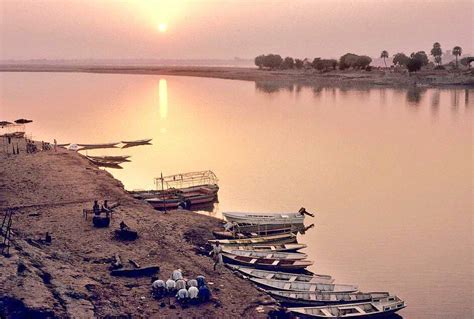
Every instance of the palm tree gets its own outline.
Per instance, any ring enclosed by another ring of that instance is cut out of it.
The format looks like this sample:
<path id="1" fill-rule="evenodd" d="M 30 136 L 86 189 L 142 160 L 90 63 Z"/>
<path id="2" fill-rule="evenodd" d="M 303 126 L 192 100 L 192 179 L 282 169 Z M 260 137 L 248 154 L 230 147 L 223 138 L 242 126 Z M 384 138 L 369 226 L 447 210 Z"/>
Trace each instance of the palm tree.
<path id="1" fill-rule="evenodd" d="M 379 57 L 383 58 L 385 66 L 386 67 L 387 67 L 385 59 L 389 57 L 389 55 L 387 51 L 385 50 L 384 49 L 381 53 L 381 56 Z"/>
<path id="2" fill-rule="evenodd" d="M 431 55 L 434 56 L 435 60 L 435 61 L 439 66 L 441 63 L 441 61 L 442 51 L 440 43 L 436 42 L 433 44 L 433 48 L 431 50 Z"/>
<path id="3" fill-rule="evenodd" d="M 455 55 L 456 59 L 456 68 L 458 68 L 458 55 L 459 57 L 462 53 L 462 48 L 459 46 L 455 46 L 452 51 L 452 54 Z"/>

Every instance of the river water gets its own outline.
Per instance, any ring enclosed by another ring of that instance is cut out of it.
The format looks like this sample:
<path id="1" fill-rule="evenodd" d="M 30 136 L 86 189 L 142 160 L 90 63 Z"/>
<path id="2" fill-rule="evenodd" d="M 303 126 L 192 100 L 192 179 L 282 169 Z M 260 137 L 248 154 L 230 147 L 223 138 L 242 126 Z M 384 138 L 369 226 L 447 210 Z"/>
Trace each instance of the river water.
<path id="1" fill-rule="evenodd" d="M 22 117 L 34 119 L 26 128 L 33 139 L 51 141 L 55 138 L 61 143 L 97 143 L 146 138 L 153 138 L 153 145 L 126 149 L 97 150 L 88 154 L 131 155 L 132 162 L 123 164 L 124 170 L 109 170 L 129 189 L 154 188 L 153 177 L 191 171 L 212 169 L 220 179 L 219 202 L 210 214 L 220 215 L 221 211 L 293 212 L 303 206 L 317 216 L 306 221 L 317 225 L 299 240 L 309 245 L 306 251 L 315 262 L 312 271 L 333 275 L 338 283 L 358 284 L 362 291 L 389 291 L 406 300 L 408 307 L 399 313 L 405 318 L 473 318 L 473 125 L 474 89 L 348 89 L 288 86 L 280 87 L 263 83 L 186 77 L 49 73 L 1 73 L 0 78 L 0 120 L 12 120 Z"/>

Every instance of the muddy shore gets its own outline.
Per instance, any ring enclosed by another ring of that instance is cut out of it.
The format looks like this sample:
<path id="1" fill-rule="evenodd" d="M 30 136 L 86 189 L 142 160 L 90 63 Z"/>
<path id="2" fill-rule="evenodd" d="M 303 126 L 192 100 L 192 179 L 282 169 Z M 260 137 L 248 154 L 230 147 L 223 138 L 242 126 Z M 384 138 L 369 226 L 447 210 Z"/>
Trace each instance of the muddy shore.
<path id="1" fill-rule="evenodd" d="M 256 68 L 188 66 L 146 66 L 98 65 L 77 64 L 73 65 L 59 64 L 0 64 L 0 72 L 70 72 L 93 73 L 120 74 L 165 75 L 203 77 L 250 81 L 254 81 L 257 86 L 268 87 L 272 89 L 284 88 L 290 85 L 317 87 L 392 87 L 398 88 L 418 86 L 425 87 L 474 87 L 474 70 L 447 71 L 443 70 L 427 70 L 416 72 L 411 75 L 401 72 L 394 72 L 389 70 L 375 69 L 369 72 L 360 70 L 332 71 L 325 73 L 321 73 L 313 69 L 303 70 L 260 70 Z"/>
<path id="2" fill-rule="evenodd" d="M 20 155 L 5 154 L 3 144 L 0 148 L 0 217 L 6 208 L 16 207 L 13 217 L 11 257 L 0 256 L 0 318 L 16 318 L 28 316 L 36 318 L 107 318 L 266 318 L 267 314 L 258 305 L 273 301 L 245 280 L 237 277 L 229 269 L 222 269 L 220 274 L 212 270 L 213 263 L 209 257 L 195 254 L 193 244 L 205 242 L 211 235 L 211 230 L 221 225 L 218 219 L 183 210 L 161 213 L 153 209 L 149 205 L 134 199 L 125 191 L 121 183 L 104 170 L 99 169 L 78 153 L 62 149 L 26 154 L 24 140 L 14 140 L 14 144 L 19 143 Z M 157 265 L 161 268 L 158 277 L 167 278 L 174 269 L 181 268 L 185 277 L 190 278 L 201 274 L 206 277 L 213 294 L 213 300 L 206 304 L 184 308 L 178 305 L 173 309 L 165 299 L 165 306 L 160 308 L 160 301 L 154 300 L 150 293 L 151 277 L 133 278 L 112 277 L 109 271 L 110 261 L 115 253 L 119 253 L 126 268 L 131 267 L 127 261 L 131 258 L 142 266 Z M 85 221 L 82 208 L 91 208 L 94 199 L 120 203 L 114 214 L 109 228 L 93 228 L 90 215 Z M 124 242 L 114 238 L 113 232 L 122 220 L 139 232 L 139 239 L 132 242 Z M 47 232 L 52 233 L 52 243 L 48 245 L 41 242 Z"/>

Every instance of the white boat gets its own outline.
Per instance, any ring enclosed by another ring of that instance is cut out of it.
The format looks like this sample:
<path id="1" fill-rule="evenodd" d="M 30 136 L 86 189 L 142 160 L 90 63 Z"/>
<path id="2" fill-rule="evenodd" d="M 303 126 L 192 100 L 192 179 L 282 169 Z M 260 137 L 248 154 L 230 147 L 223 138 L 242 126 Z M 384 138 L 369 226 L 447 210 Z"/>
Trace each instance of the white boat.
<path id="1" fill-rule="evenodd" d="M 226 264 L 230 269 L 235 270 L 246 276 L 259 278 L 266 279 L 271 279 L 290 282 L 316 283 L 333 283 L 334 279 L 329 275 L 313 274 L 310 275 L 297 273 L 279 272 L 273 271 L 263 270 L 234 265 Z"/>
<path id="2" fill-rule="evenodd" d="M 299 212 L 295 213 L 260 213 L 238 212 L 224 212 L 222 213 L 226 220 L 233 223 L 242 224 L 258 224 L 277 225 L 281 224 L 285 225 L 292 224 L 304 224 L 305 215 L 309 215 L 303 207 Z"/>
<path id="3" fill-rule="evenodd" d="M 299 316 L 310 318 L 380 318 L 392 314 L 406 307 L 405 302 L 396 296 L 389 296 L 389 297 L 373 299 L 373 301 L 358 303 L 329 306 L 309 307 L 288 308 L 289 311 Z"/>
<path id="4" fill-rule="evenodd" d="M 269 244 L 267 245 L 258 245 L 238 246 L 234 246 L 230 245 L 230 246 L 223 245 L 224 250 L 228 248 L 230 249 L 237 250 L 245 250 L 243 251 L 251 250 L 259 251 L 282 252 L 293 252 L 307 247 L 307 245 L 303 244 L 279 244 L 271 245 L 273 244 Z"/>
<path id="5" fill-rule="evenodd" d="M 295 282 L 291 282 L 280 280 L 271 279 L 255 278 L 250 278 L 251 281 L 259 285 L 276 290 L 306 291 L 335 292 L 354 292 L 358 290 L 358 287 L 354 285 L 340 284 L 317 283 Z"/>
<path id="6" fill-rule="evenodd" d="M 265 290 L 268 294 L 277 300 L 282 304 L 286 306 L 311 306 L 334 305 L 353 303 L 357 303 L 374 301 L 380 298 L 384 298 L 389 296 L 389 292 L 374 292 L 364 293 L 360 292 L 348 293 L 322 292 L 307 292 L 275 290 Z"/>
<path id="7" fill-rule="evenodd" d="M 223 252 L 234 255 L 239 256 L 249 257 L 256 258 L 279 259 L 298 260 L 306 259 L 308 257 L 306 254 L 300 253 L 273 252 L 269 252 L 252 250 L 235 250 L 230 248 L 223 248 Z"/>
<path id="8" fill-rule="evenodd" d="M 218 242 L 223 245 L 234 245 L 238 246 L 247 245 L 263 244 L 276 243 L 280 244 L 287 243 L 292 243 L 296 242 L 296 235 L 289 233 L 291 234 L 285 234 L 268 236 L 260 237 L 249 238 L 239 239 L 235 239 L 209 240 L 208 243 L 216 243 Z"/>
<path id="9" fill-rule="evenodd" d="M 296 260 L 284 259 L 262 258 L 257 258 L 241 256 L 234 255 L 223 253 L 224 260 L 227 262 L 235 263 L 257 268 L 281 271 L 303 271 L 306 267 L 311 266 L 314 262 L 307 260 Z"/>

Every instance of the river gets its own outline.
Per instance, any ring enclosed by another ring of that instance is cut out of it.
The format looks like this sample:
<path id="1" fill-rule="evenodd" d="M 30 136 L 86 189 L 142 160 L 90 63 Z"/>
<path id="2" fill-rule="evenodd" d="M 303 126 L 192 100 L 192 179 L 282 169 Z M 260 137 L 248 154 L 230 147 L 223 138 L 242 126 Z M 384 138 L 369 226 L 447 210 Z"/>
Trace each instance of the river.
<path id="1" fill-rule="evenodd" d="M 26 128 L 30 138 L 64 143 L 97 143 L 146 138 L 153 138 L 152 145 L 126 149 L 97 150 L 88 154 L 131 155 L 132 162 L 123 164 L 124 170 L 109 170 L 128 189 L 154 188 L 153 177 L 183 172 L 212 169 L 220 179 L 219 202 L 210 214 L 219 216 L 221 211 L 294 212 L 303 206 L 317 216 L 306 221 L 317 225 L 299 240 L 309 245 L 305 252 L 315 261 L 312 271 L 332 275 L 338 283 L 356 284 L 364 291 L 390 291 L 405 300 L 408 306 L 399 314 L 408 319 L 455 318 L 471 318 L 473 313 L 473 129 L 474 89 L 348 89 L 287 86 L 280 87 L 263 83 L 189 77 L 55 73 L 1 73 L 0 78 L 0 120 L 12 120 L 22 117 L 34 119 Z"/>

